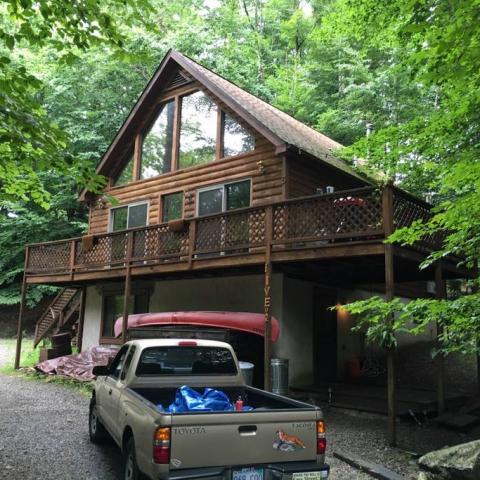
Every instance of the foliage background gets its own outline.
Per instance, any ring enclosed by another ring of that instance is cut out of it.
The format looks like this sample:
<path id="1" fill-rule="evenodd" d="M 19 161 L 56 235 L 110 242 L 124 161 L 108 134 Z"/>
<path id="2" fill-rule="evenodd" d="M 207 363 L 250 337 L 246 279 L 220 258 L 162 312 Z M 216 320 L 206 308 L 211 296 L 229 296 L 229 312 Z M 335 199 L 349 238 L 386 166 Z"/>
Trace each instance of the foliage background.
<path id="1" fill-rule="evenodd" d="M 479 2 L 472 0 L 461 0 L 454 5 L 446 0 L 357 0 L 145 0 L 86 2 L 0 0 L 2 19 L 0 23 L 0 155 L 0 251 L 0 304 L 18 303 L 24 243 L 80 235 L 85 228 L 86 211 L 75 202 L 77 187 L 86 184 L 93 190 L 101 188 L 102 180 L 91 176 L 91 172 L 167 50 L 173 47 L 347 146 L 343 156 L 350 162 L 363 158 L 360 168 L 378 174 L 417 195 L 431 195 L 438 212 L 428 226 L 421 224 L 395 235 L 395 241 L 411 243 L 427 230 L 446 228 L 451 232 L 443 248 L 431 257 L 432 263 L 448 253 L 466 252 L 468 265 L 477 265 L 480 245 L 479 80 L 480 75 Z M 461 303 L 445 302 L 442 308 L 453 308 L 457 319 L 479 302 L 474 293 Z M 29 304 L 35 304 L 49 289 L 38 287 L 30 289 Z M 476 339 L 478 326 L 469 331 Z"/>

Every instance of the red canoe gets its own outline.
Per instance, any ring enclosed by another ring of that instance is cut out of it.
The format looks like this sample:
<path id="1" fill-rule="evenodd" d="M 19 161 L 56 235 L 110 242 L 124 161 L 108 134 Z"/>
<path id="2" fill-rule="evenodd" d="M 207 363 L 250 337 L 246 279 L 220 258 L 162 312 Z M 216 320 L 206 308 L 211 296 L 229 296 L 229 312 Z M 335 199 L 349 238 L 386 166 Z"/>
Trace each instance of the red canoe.
<path id="1" fill-rule="evenodd" d="M 147 326 L 176 325 L 196 325 L 230 329 L 243 331 L 259 335 L 264 336 L 264 315 L 259 313 L 239 312 L 203 311 L 188 311 L 186 312 L 163 312 L 155 313 L 133 314 L 128 316 L 128 329 Z M 274 317 L 272 317 L 272 342 L 278 341 L 279 333 L 279 321 Z M 116 320 L 114 328 L 116 338 L 121 335 L 123 316 Z"/>

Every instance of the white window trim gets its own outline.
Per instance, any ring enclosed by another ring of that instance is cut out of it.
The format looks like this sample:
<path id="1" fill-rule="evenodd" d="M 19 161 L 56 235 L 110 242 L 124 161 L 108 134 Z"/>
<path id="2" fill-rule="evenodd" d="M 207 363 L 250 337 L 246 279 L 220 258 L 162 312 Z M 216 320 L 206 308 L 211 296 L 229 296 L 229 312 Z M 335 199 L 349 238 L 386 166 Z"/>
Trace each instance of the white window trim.
<path id="1" fill-rule="evenodd" d="M 253 205 L 252 204 L 252 178 L 250 177 L 248 178 L 240 179 L 219 184 L 211 185 L 207 187 L 203 187 L 199 189 L 197 189 L 196 194 L 196 207 L 195 209 L 197 218 L 199 215 L 199 205 L 200 207 L 199 198 L 200 194 L 211 190 L 222 189 L 222 211 L 218 213 L 226 213 L 226 203 L 227 201 L 225 192 L 226 190 L 226 186 L 237 183 L 241 183 L 249 180 L 250 186 L 250 191 L 249 206 Z"/>
<path id="2" fill-rule="evenodd" d="M 127 224 L 128 222 L 128 210 L 132 207 L 140 205 L 147 205 L 146 223 L 145 227 L 149 225 L 149 221 L 150 201 L 148 200 L 146 201 L 142 201 L 134 202 L 110 208 L 109 211 L 108 232 L 110 233 L 114 232 L 113 227 L 113 219 L 114 215 L 113 214 L 114 210 L 118 210 L 118 209 L 127 207 Z"/>

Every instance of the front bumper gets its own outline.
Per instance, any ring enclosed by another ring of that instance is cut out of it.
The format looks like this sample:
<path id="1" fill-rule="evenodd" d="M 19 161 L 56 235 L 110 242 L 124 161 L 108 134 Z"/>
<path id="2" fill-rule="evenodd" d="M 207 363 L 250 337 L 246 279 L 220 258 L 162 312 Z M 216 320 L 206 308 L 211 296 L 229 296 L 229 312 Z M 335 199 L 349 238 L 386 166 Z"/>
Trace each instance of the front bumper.
<path id="1" fill-rule="evenodd" d="M 292 474 L 297 473 L 320 472 L 320 479 L 328 479 L 330 468 L 328 464 L 319 464 L 315 462 L 291 462 L 289 463 L 278 463 L 262 465 L 255 465 L 255 467 L 264 468 L 264 480 L 292 480 Z M 234 467 L 213 467 L 193 469 L 176 470 L 170 471 L 168 477 L 157 477 L 161 480 L 194 480 L 198 479 L 205 480 L 232 480 L 232 470 L 236 470 L 242 468 L 242 466 Z"/>

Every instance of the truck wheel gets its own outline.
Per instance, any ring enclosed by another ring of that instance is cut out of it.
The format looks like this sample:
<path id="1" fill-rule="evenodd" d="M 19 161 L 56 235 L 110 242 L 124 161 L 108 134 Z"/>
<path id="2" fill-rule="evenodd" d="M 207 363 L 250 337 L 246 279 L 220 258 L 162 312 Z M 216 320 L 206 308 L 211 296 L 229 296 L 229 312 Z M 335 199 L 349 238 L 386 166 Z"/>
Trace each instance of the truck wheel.
<path id="1" fill-rule="evenodd" d="M 138 467 L 136 459 L 135 448 L 135 443 L 133 438 L 130 438 L 127 443 L 125 450 L 124 459 L 124 480 L 145 480 L 146 477 L 141 473 Z"/>
<path id="2" fill-rule="evenodd" d="M 105 428 L 99 420 L 97 410 L 96 403 L 93 397 L 90 404 L 89 419 L 89 436 L 92 443 L 100 444 L 106 440 L 108 434 Z"/>

